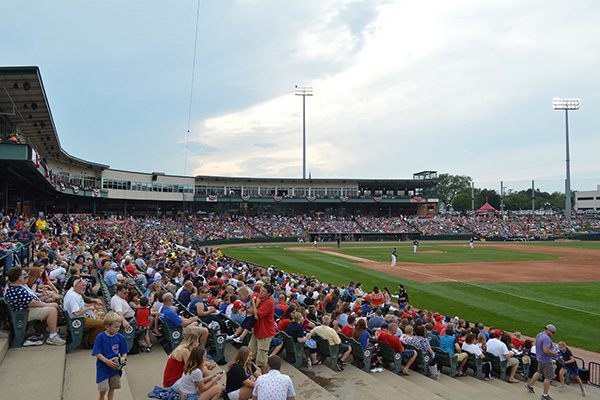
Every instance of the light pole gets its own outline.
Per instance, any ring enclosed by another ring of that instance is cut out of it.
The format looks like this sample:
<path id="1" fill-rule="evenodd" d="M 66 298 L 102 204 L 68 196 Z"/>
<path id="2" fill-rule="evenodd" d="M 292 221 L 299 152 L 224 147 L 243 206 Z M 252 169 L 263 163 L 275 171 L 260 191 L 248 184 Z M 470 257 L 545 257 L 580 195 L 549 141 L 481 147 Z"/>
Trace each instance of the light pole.
<path id="1" fill-rule="evenodd" d="M 295 88 L 295 96 L 303 96 L 303 160 L 302 175 L 302 179 L 306 179 L 306 132 L 305 109 L 305 102 L 306 96 L 313 96 L 313 90 L 312 86 L 296 85 Z"/>
<path id="2" fill-rule="evenodd" d="M 580 99 L 572 98 L 553 98 L 553 106 L 555 110 L 565 110 L 566 132 L 566 186 L 565 190 L 566 198 L 566 209 L 565 211 L 567 220 L 571 221 L 571 193 L 570 170 L 569 136 L 568 119 L 568 110 L 578 110 L 580 107 Z"/>

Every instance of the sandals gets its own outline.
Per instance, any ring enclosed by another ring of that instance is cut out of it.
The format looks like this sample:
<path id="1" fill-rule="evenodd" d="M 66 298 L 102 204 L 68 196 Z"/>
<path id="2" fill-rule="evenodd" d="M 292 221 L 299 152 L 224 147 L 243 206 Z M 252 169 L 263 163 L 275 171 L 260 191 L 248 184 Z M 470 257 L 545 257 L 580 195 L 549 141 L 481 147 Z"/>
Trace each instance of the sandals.
<path id="1" fill-rule="evenodd" d="M 318 360 L 317 362 L 312 365 L 323 365 L 323 361 L 322 360 Z"/>

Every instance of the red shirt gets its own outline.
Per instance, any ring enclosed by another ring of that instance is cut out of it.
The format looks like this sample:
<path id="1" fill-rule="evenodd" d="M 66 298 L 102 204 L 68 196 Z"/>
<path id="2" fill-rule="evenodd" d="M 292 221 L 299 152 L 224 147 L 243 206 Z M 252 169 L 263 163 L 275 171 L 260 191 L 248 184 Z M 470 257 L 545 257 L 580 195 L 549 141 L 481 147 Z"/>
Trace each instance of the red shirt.
<path id="1" fill-rule="evenodd" d="M 136 317 L 136 325 L 142 327 L 149 327 L 149 323 L 150 309 L 148 308 L 138 308 L 135 313 Z"/>
<path id="2" fill-rule="evenodd" d="M 182 361 L 177 361 L 176 359 L 169 357 L 165 369 L 163 379 L 163 387 L 171 387 L 175 382 L 181 378 L 183 374 L 184 364 Z"/>
<path id="3" fill-rule="evenodd" d="M 259 305 L 257 310 L 258 318 L 254 326 L 254 335 L 257 339 L 261 339 L 270 337 L 274 337 L 276 333 L 274 322 L 274 304 L 273 300 L 270 296 L 265 300 L 261 301 Z"/>
<path id="4" fill-rule="evenodd" d="M 349 325 L 346 325 L 342 327 L 341 331 L 345 336 L 349 338 L 352 337 L 353 329 L 354 328 Z"/>
<path id="5" fill-rule="evenodd" d="M 378 341 L 385 343 L 392 347 L 395 352 L 400 352 L 404 350 L 404 348 L 400 340 L 397 336 L 391 335 L 386 331 L 381 331 L 378 337 Z"/>
<path id="6" fill-rule="evenodd" d="M 282 318 L 279 322 L 278 329 L 283 332 L 286 332 L 287 325 L 290 323 L 291 323 L 291 319 L 287 318 L 283 319 Z"/>
<path id="7" fill-rule="evenodd" d="M 440 334 L 441 335 L 443 331 L 445 335 L 445 330 L 447 327 L 447 326 L 440 322 L 436 322 L 433 328 L 435 330 L 439 332 Z"/>
<path id="8" fill-rule="evenodd" d="M 383 303 L 384 296 L 383 292 L 378 292 L 380 293 L 371 293 L 371 300 L 374 306 L 381 306 Z"/>
<path id="9" fill-rule="evenodd" d="M 137 277 L 137 273 L 136 269 L 133 265 L 129 264 L 125 266 L 126 271 L 135 278 Z"/>

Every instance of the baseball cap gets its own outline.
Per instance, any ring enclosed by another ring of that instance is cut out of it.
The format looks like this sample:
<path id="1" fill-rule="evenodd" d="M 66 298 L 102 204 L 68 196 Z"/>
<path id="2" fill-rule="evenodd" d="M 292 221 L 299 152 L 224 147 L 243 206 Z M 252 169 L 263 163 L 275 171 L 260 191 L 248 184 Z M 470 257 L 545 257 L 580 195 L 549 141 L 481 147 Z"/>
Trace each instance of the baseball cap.
<path id="1" fill-rule="evenodd" d="M 438 316 L 435 316 L 435 320 L 438 321 L 440 321 L 444 319 L 444 317 L 440 315 L 436 315 Z"/>
<path id="2" fill-rule="evenodd" d="M 381 324 L 380 327 L 382 329 L 387 329 L 389 328 L 389 324 L 385 322 Z"/>
<path id="3" fill-rule="evenodd" d="M 556 327 L 554 326 L 555 325 L 549 324 L 545 326 L 545 329 L 547 329 L 554 333 L 556 333 Z"/>
<path id="4" fill-rule="evenodd" d="M 113 269 L 118 269 L 118 264 L 113 262 L 112 264 L 111 262 L 110 268 Z"/>
<path id="5" fill-rule="evenodd" d="M 503 331 L 499 329 L 497 329 L 493 332 L 495 336 L 499 337 L 503 335 Z"/>
<path id="6" fill-rule="evenodd" d="M 237 300 L 235 302 L 234 300 L 233 307 L 237 308 L 241 308 L 245 305 L 244 304 L 242 301 L 238 300 Z"/>
<path id="7" fill-rule="evenodd" d="M 54 241 L 54 242 L 51 243 L 51 246 L 58 246 L 58 243 Z"/>

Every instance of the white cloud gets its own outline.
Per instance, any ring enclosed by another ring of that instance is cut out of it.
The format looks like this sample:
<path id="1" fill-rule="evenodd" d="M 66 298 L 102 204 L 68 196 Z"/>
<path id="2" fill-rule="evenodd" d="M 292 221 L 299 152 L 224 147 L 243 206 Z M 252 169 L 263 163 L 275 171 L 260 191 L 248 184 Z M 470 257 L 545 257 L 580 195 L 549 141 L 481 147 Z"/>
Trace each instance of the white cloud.
<path id="1" fill-rule="evenodd" d="M 551 157 L 560 157 L 554 150 L 562 145 L 559 139 L 550 141 L 552 154 L 545 155 L 538 143 L 528 140 L 528 135 L 535 136 L 535 123 L 526 119 L 539 117 L 554 120 L 552 113 L 540 114 L 551 98 L 544 92 L 550 82 L 563 82 L 567 68 L 583 69 L 598 65 L 597 57 L 585 57 L 582 64 L 573 66 L 571 61 L 584 46 L 587 38 L 569 25 L 560 25 L 561 9 L 556 3 L 542 11 L 533 3 L 509 2 L 493 7 L 470 1 L 452 2 L 392 2 L 376 7 L 376 17 L 362 29 L 360 42 L 349 28 L 337 24 L 335 7 L 331 6 L 304 30 L 297 33 L 299 54 L 310 59 L 345 60 L 334 73 L 316 74 L 312 82 L 297 82 L 314 86 L 315 97 L 307 98 L 307 159 L 315 177 L 408 177 L 417 170 L 429 169 L 474 175 L 507 171 L 508 175 L 526 177 L 530 174 L 544 174 L 545 168 L 511 174 L 505 160 L 518 163 L 526 160 L 532 165 L 544 165 Z M 302 163 L 301 135 L 302 123 L 301 100 L 290 93 L 236 112 L 201 121 L 197 140 L 218 148 L 220 152 L 197 160 L 196 173 L 253 176 L 300 176 Z M 248 167 L 248 160 L 263 159 L 263 166 L 256 171 Z M 503 129 L 498 116 L 514 108 L 515 112 L 506 118 L 507 127 Z M 513 118 L 525 120 L 520 128 L 512 126 Z M 277 145 L 267 149 L 252 144 L 264 142 Z M 580 41 L 569 47 L 574 34 Z M 536 107 L 533 113 L 526 110 L 527 106 Z"/>
<path id="2" fill-rule="evenodd" d="M 293 95 L 294 84 L 313 84 L 315 96 L 307 99 L 307 163 L 314 177 L 405 178 L 424 168 L 474 176 L 478 180 L 523 182 L 546 179 L 559 191 L 564 170 L 564 118 L 550 107 L 552 96 L 582 97 L 582 109 L 571 116 L 572 176 L 600 176 L 593 151 L 599 147 L 600 103 L 599 55 L 594 50 L 600 47 L 600 8 L 596 0 L 583 0 L 566 4 L 562 1 L 508 0 L 496 3 L 471 0 L 444 1 L 350 0 L 287 2 L 240 0 L 229 2 L 201 2 L 200 27 L 188 171 L 205 175 L 301 177 L 302 153 L 302 99 Z M 70 1 L 59 0 L 50 6 L 39 0 L 22 5 L 0 5 L 0 12 L 10 16 L 6 28 L 13 34 L 3 53 L 9 65 L 40 65 L 61 141 L 70 154 L 125 169 L 181 174 L 177 159 L 185 145 L 196 3 L 165 6 L 164 2 L 149 0 L 142 9 L 134 5 L 123 7 L 114 0 L 94 9 L 73 7 Z M 127 157 L 127 152 L 134 148 L 148 157 Z M 106 21 L 117 21 L 107 33 Z M 163 144 L 169 131 L 169 147 Z M 80 140 L 82 131 L 89 140 Z"/>

